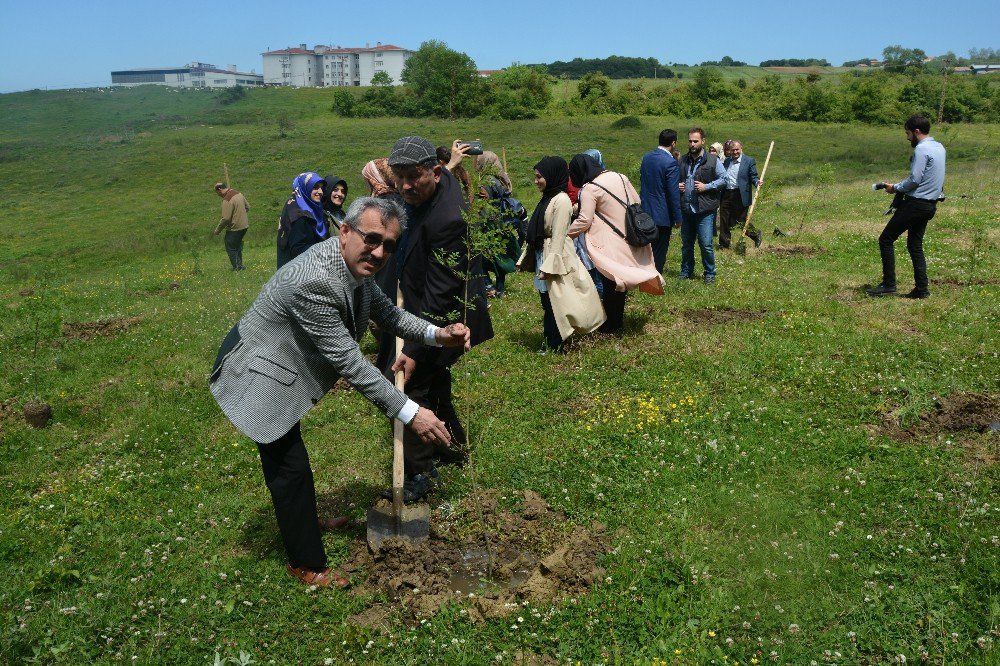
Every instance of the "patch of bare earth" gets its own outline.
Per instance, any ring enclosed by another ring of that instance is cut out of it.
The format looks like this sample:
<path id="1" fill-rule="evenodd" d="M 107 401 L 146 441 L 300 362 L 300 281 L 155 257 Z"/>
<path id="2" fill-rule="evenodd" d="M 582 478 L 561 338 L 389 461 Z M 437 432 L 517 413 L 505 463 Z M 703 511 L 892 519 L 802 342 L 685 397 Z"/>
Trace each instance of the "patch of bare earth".
<path id="1" fill-rule="evenodd" d="M 766 248 L 768 253 L 781 257 L 808 257 L 828 254 L 828 250 L 819 247 L 802 245 L 792 245 L 788 246 L 776 245 L 770 245 Z"/>
<path id="2" fill-rule="evenodd" d="M 128 317 L 121 316 L 108 319 L 90 322 L 68 322 L 63 325 L 63 334 L 66 338 L 88 340 L 98 337 L 109 337 L 126 331 L 142 320 L 142 316 Z"/>
<path id="3" fill-rule="evenodd" d="M 349 558 L 339 569 L 359 583 L 351 590 L 358 596 L 385 595 L 389 599 L 347 619 L 356 626 L 388 628 L 397 618 L 410 626 L 435 614 L 448 603 L 461 603 L 471 621 L 477 624 L 509 615 L 521 607 L 521 602 L 554 603 L 565 597 L 582 595 L 605 575 L 597 560 L 609 549 L 604 526 L 596 522 L 588 527 L 572 524 L 564 514 L 551 508 L 539 494 L 525 489 L 520 510 L 506 510 L 498 507 L 498 493 L 490 490 L 468 496 L 452 507 L 438 507 L 432 512 L 430 539 L 416 546 L 397 539 L 386 539 L 377 553 L 372 553 L 363 537 L 353 544 Z"/>
<path id="4" fill-rule="evenodd" d="M 687 309 L 680 312 L 681 316 L 688 321 L 698 324 L 711 325 L 722 324 L 737 321 L 751 321 L 759 319 L 766 314 L 766 310 L 748 310 L 725 307 L 713 308 Z"/>
<path id="5" fill-rule="evenodd" d="M 923 438 L 957 434 L 968 435 L 961 438 L 958 445 L 966 450 L 976 460 L 990 464 L 996 462 L 1000 454 L 1000 396 L 993 394 L 971 393 L 956 393 L 936 399 L 934 408 L 921 415 L 918 422 L 907 428 L 901 427 L 895 417 L 890 414 L 884 417 L 881 431 L 896 441 L 905 442 Z"/>

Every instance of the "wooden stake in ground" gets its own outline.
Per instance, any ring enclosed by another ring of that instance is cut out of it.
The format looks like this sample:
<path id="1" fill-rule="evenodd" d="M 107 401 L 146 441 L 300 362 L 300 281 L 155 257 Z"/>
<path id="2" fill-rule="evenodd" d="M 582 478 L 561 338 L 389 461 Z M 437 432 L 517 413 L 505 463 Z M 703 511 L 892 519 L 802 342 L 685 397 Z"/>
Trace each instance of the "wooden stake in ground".
<path id="1" fill-rule="evenodd" d="M 774 141 L 771 141 L 765 161 L 764 166 L 759 177 L 759 181 L 754 191 L 751 205 L 748 212 L 746 221 L 742 229 L 742 235 L 737 245 L 736 249 L 738 254 L 745 254 L 746 248 L 746 232 L 749 227 L 759 194 L 768 166 L 774 146 Z"/>
<path id="2" fill-rule="evenodd" d="M 502 159 L 503 165 L 504 173 L 509 179 L 509 172 L 507 167 L 507 163 L 506 150 L 504 145 L 502 148 Z"/>
<path id="3" fill-rule="evenodd" d="M 224 182 L 226 187 L 230 189 L 230 179 L 229 175 L 228 166 L 225 162 L 224 164 Z"/>

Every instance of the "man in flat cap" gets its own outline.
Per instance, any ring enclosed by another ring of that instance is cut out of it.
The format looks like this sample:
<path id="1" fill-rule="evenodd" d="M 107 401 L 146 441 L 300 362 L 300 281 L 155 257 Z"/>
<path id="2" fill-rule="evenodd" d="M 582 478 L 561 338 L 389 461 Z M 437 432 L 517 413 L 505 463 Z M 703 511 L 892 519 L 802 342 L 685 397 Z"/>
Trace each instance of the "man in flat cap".
<path id="1" fill-rule="evenodd" d="M 396 254 L 397 271 L 406 311 L 439 325 L 454 321 L 464 322 L 471 331 L 472 346 L 492 338 L 493 331 L 485 297 L 476 278 L 482 275 L 482 258 L 469 253 L 468 227 L 461 214 L 469 207 L 458 180 L 438 162 L 434 146 L 422 137 L 410 136 L 399 139 L 392 148 L 389 161 L 399 191 L 404 201 L 409 227 Z M 453 448 L 423 445 L 414 433 L 407 431 L 404 436 L 405 467 L 404 498 L 406 502 L 418 501 L 432 490 L 439 476 L 434 464 L 463 464 L 465 455 L 454 450 L 465 448 L 466 436 L 452 401 L 452 380 L 450 368 L 465 351 L 460 347 L 432 348 L 406 341 L 401 356 L 408 396 L 418 404 L 434 412 L 447 426 L 453 438 Z"/>

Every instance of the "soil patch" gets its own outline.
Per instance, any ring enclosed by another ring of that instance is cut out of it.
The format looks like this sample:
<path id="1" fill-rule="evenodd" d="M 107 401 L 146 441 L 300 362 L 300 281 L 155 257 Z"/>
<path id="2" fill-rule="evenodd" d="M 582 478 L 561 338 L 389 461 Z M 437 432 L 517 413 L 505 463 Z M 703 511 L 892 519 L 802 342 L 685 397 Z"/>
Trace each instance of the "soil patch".
<path id="1" fill-rule="evenodd" d="M 142 317 L 126 317 L 122 316 L 91 322 L 68 322 L 63 325 L 63 334 L 66 338 L 89 340 L 96 337 L 108 337 L 126 331 L 134 325 L 141 321 Z"/>
<path id="2" fill-rule="evenodd" d="M 898 441 L 905 441 L 921 437 L 965 431 L 990 434 L 994 437 L 1000 435 L 996 429 L 1000 419 L 1000 396 L 993 394 L 967 393 L 957 393 L 937 399 L 934 409 L 921 415 L 919 422 L 908 428 L 901 428 L 890 414 L 882 428 L 890 437 Z"/>
<path id="3" fill-rule="evenodd" d="M 961 279 L 953 277 L 945 277 L 941 278 L 931 278 L 929 283 L 940 286 L 954 287 L 981 286 L 1000 283 L 999 279 L 978 278 L 974 278 L 970 280 L 966 279 Z"/>
<path id="4" fill-rule="evenodd" d="M 694 323 L 710 325 L 721 324 L 736 321 L 752 321 L 761 318 L 766 314 L 766 310 L 745 310 L 726 307 L 716 308 L 688 309 L 680 312 L 683 318 Z"/>
<path id="5" fill-rule="evenodd" d="M 30 402 L 23 407 L 23 415 L 26 422 L 34 428 L 44 428 L 52 418 L 52 408 L 46 403 L 34 402 Z"/>
<path id="6" fill-rule="evenodd" d="M 499 493 L 489 490 L 464 498 L 460 503 L 436 508 L 432 511 L 430 539 L 417 547 L 395 539 L 386 540 L 378 553 L 371 553 L 363 536 L 353 544 L 350 557 L 339 569 L 359 583 L 352 590 L 358 596 L 385 595 L 390 600 L 348 618 L 350 624 L 368 627 L 387 627 L 398 610 L 404 623 L 412 625 L 433 615 L 449 602 L 462 603 L 470 619 L 477 624 L 516 612 L 522 602 L 553 603 L 565 597 L 583 594 L 605 574 L 596 562 L 609 548 L 604 526 L 598 523 L 586 527 L 574 524 L 532 490 L 524 490 L 522 507 L 509 510 L 498 508 Z"/>
<path id="7" fill-rule="evenodd" d="M 768 245 L 767 252 L 781 257 L 802 256 L 816 256 L 828 254 L 827 249 L 812 246 L 798 245 L 785 246 L 775 245 Z"/>

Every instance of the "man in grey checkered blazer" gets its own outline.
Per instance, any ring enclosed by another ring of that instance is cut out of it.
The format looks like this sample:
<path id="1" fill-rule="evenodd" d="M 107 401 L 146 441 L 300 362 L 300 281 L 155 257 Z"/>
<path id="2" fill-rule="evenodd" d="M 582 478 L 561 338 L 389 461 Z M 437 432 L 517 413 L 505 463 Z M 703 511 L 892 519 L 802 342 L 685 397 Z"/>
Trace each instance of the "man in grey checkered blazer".
<path id="1" fill-rule="evenodd" d="M 390 418 L 400 419 L 427 445 L 447 445 L 452 438 L 445 424 L 431 411 L 408 399 L 365 359 L 358 345 L 370 318 L 381 328 L 408 340 L 435 346 L 469 346 L 470 330 L 461 323 L 439 327 L 393 306 L 371 278 L 383 266 L 394 250 L 406 218 L 401 206 L 391 200 L 366 197 L 354 201 L 340 229 L 340 236 L 318 244 L 279 270 L 263 288 L 253 304 L 223 342 L 210 379 L 210 389 L 227 418 L 257 444 L 288 558 L 289 573 L 310 584 L 325 585 L 345 582 L 327 569 L 320 533 L 313 478 L 298 421 L 343 377 Z"/>

